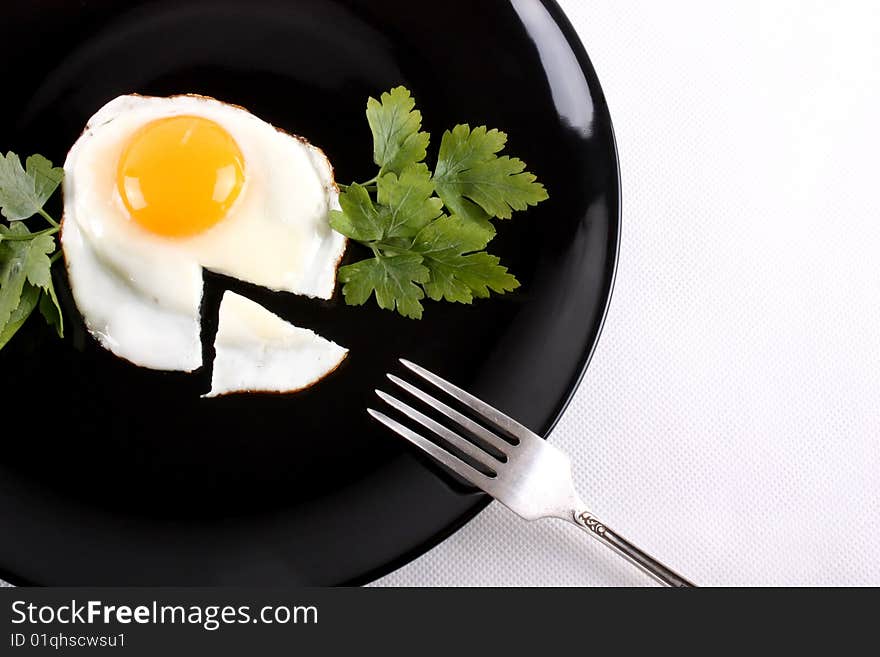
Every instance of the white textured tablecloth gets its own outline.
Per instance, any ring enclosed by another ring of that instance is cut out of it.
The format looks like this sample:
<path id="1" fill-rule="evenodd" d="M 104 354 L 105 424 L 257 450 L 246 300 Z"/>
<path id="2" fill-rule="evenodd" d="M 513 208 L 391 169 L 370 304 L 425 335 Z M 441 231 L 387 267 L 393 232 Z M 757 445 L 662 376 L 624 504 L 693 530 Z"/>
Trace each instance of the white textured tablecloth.
<path id="1" fill-rule="evenodd" d="M 623 233 L 618 278 L 605 329 L 583 384 L 550 440 L 573 457 L 575 476 L 594 512 L 636 542 L 702 584 L 880 584 L 880 115 L 880 3 L 826 0 L 694 2 L 560 0 L 585 44 L 605 89 L 618 137 L 623 179 Z M 385 585 L 640 585 L 650 580 L 576 530 L 557 522 L 523 523 L 496 503 L 434 551 L 378 582 Z"/>
<path id="2" fill-rule="evenodd" d="M 599 74 L 612 110 L 622 163 L 624 224 L 619 274 L 605 330 L 583 384 L 550 440 L 573 456 L 574 472 L 586 500 L 598 516 L 701 584 L 880 584 L 880 107 L 880 3 L 824 0 L 693 2 L 559 0 L 579 32 Z M 526 524 L 495 504 L 435 550 L 378 582 L 382 585 L 642 585 L 650 580 L 576 530 L 555 522 Z"/>

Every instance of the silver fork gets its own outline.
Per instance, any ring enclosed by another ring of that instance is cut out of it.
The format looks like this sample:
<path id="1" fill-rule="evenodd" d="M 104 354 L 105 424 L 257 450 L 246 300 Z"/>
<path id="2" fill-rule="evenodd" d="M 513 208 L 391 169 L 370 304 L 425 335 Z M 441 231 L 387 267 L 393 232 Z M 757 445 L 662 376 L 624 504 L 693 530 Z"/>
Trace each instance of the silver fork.
<path id="1" fill-rule="evenodd" d="M 403 402 L 379 390 L 376 394 L 389 405 L 432 432 L 478 465 L 480 469 L 379 411 L 367 409 L 371 416 L 426 452 L 456 474 L 493 497 L 524 519 L 558 518 L 572 523 L 621 555 L 662 584 L 675 587 L 696 586 L 628 541 L 586 509 L 573 484 L 569 458 L 561 451 L 516 421 L 456 386 L 414 363 L 401 359 L 401 363 L 411 371 L 465 406 L 487 426 L 480 424 L 397 376 L 387 375 L 392 382 L 443 415 L 472 438 L 462 436 Z"/>

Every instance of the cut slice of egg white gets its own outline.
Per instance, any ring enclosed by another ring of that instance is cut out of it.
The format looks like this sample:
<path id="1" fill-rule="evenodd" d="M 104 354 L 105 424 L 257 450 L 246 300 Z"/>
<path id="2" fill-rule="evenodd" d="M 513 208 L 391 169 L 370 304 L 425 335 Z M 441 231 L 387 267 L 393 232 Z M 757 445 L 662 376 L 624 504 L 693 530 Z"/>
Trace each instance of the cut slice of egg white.
<path id="1" fill-rule="evenodd" d="M 212 397 L 239 392 L 266 392 L 289 393 L 308 388 L 335 370 L 346 357 L 348 350 L 306 329 L 295 326 L 283 320 L 255 302 L 227 290 L 222 298 L 219 313 L 219 325 L 214 344 L 216 354 L 214 359 L 211 390 L 203 397 Z"/>

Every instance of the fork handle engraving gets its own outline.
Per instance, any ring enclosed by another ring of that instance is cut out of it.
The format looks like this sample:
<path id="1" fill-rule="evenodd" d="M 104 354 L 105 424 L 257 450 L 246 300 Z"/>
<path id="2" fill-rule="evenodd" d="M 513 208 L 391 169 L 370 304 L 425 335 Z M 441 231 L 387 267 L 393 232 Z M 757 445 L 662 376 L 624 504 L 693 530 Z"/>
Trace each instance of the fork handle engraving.
<path id="1" fill-rule="evenodd" d="M 576 525 L 618 553 L 662 584 L 672 587 L 692 587 L 696 586 L 618 534 L 588 511 L 575 511 L 573 515 L 573 520 Z"/>

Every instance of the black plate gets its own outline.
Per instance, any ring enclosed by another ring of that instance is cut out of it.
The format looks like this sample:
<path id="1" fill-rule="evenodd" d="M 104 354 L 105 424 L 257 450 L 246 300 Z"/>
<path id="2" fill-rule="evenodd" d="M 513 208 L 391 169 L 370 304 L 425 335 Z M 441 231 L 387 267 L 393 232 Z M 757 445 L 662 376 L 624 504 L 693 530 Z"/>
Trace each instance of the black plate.
<path id="1" fill-rule="evenodd" d="M 213 276 L 208 278 L 205 333 L 210 343 L 222 289 L 242 290 L 277 313 L 351 348 L 351 356 L 336 373 L 308 392 L 292 396 L 241 396 L 202 401 L 210 380 L 207 368 L 192 376 L 139 369 L 101 350 L 80 326 L 60 266 L 55 273 L 70 327 L 62 343 L 35 317 L 0 354 L 3 407 L 0 482 L 0 574 L 14 582 L 45 584 L 328 584 L 365 582 L 404 564 L 455 531 L 485 506 L 487 498 L 454 483 L 369 419 L 364 410 L 398 357 L 406 356 L 459 383 L 546 436 L 559 417 L 582 375 L 599 334 L 613 282 L 619 235 L 619 175 L 610 117 L 596 75 L 570 24 L 554 2 L 534 0 L 445 0 L 433 4 L 406 0 L 282 0 L 130 2 L 52 0 L 5 5 L 0 149 L 42 153 L 60 163 L 89 116 L 107 100 L 129 92 L 163 95 L 194 91 L 240 105 L 284 129 L 306 136 L 327 152 L 342 182 L 372 177 L 370 134 L 363 114 L 366 98 L 401 83 L 412 89 L 433 135 L 460 121 L 497 127 L 510 133 L 509 152 L 522 157 L 550 190 L 551 200 L 500 225 L 492 248 L 524 284 L 518 293 L 468 306 L 428 303 L 423 321 L 411 321 L 370 306 L 348 308 L 338 297 L 327 304 L 261 290 Z"/>

